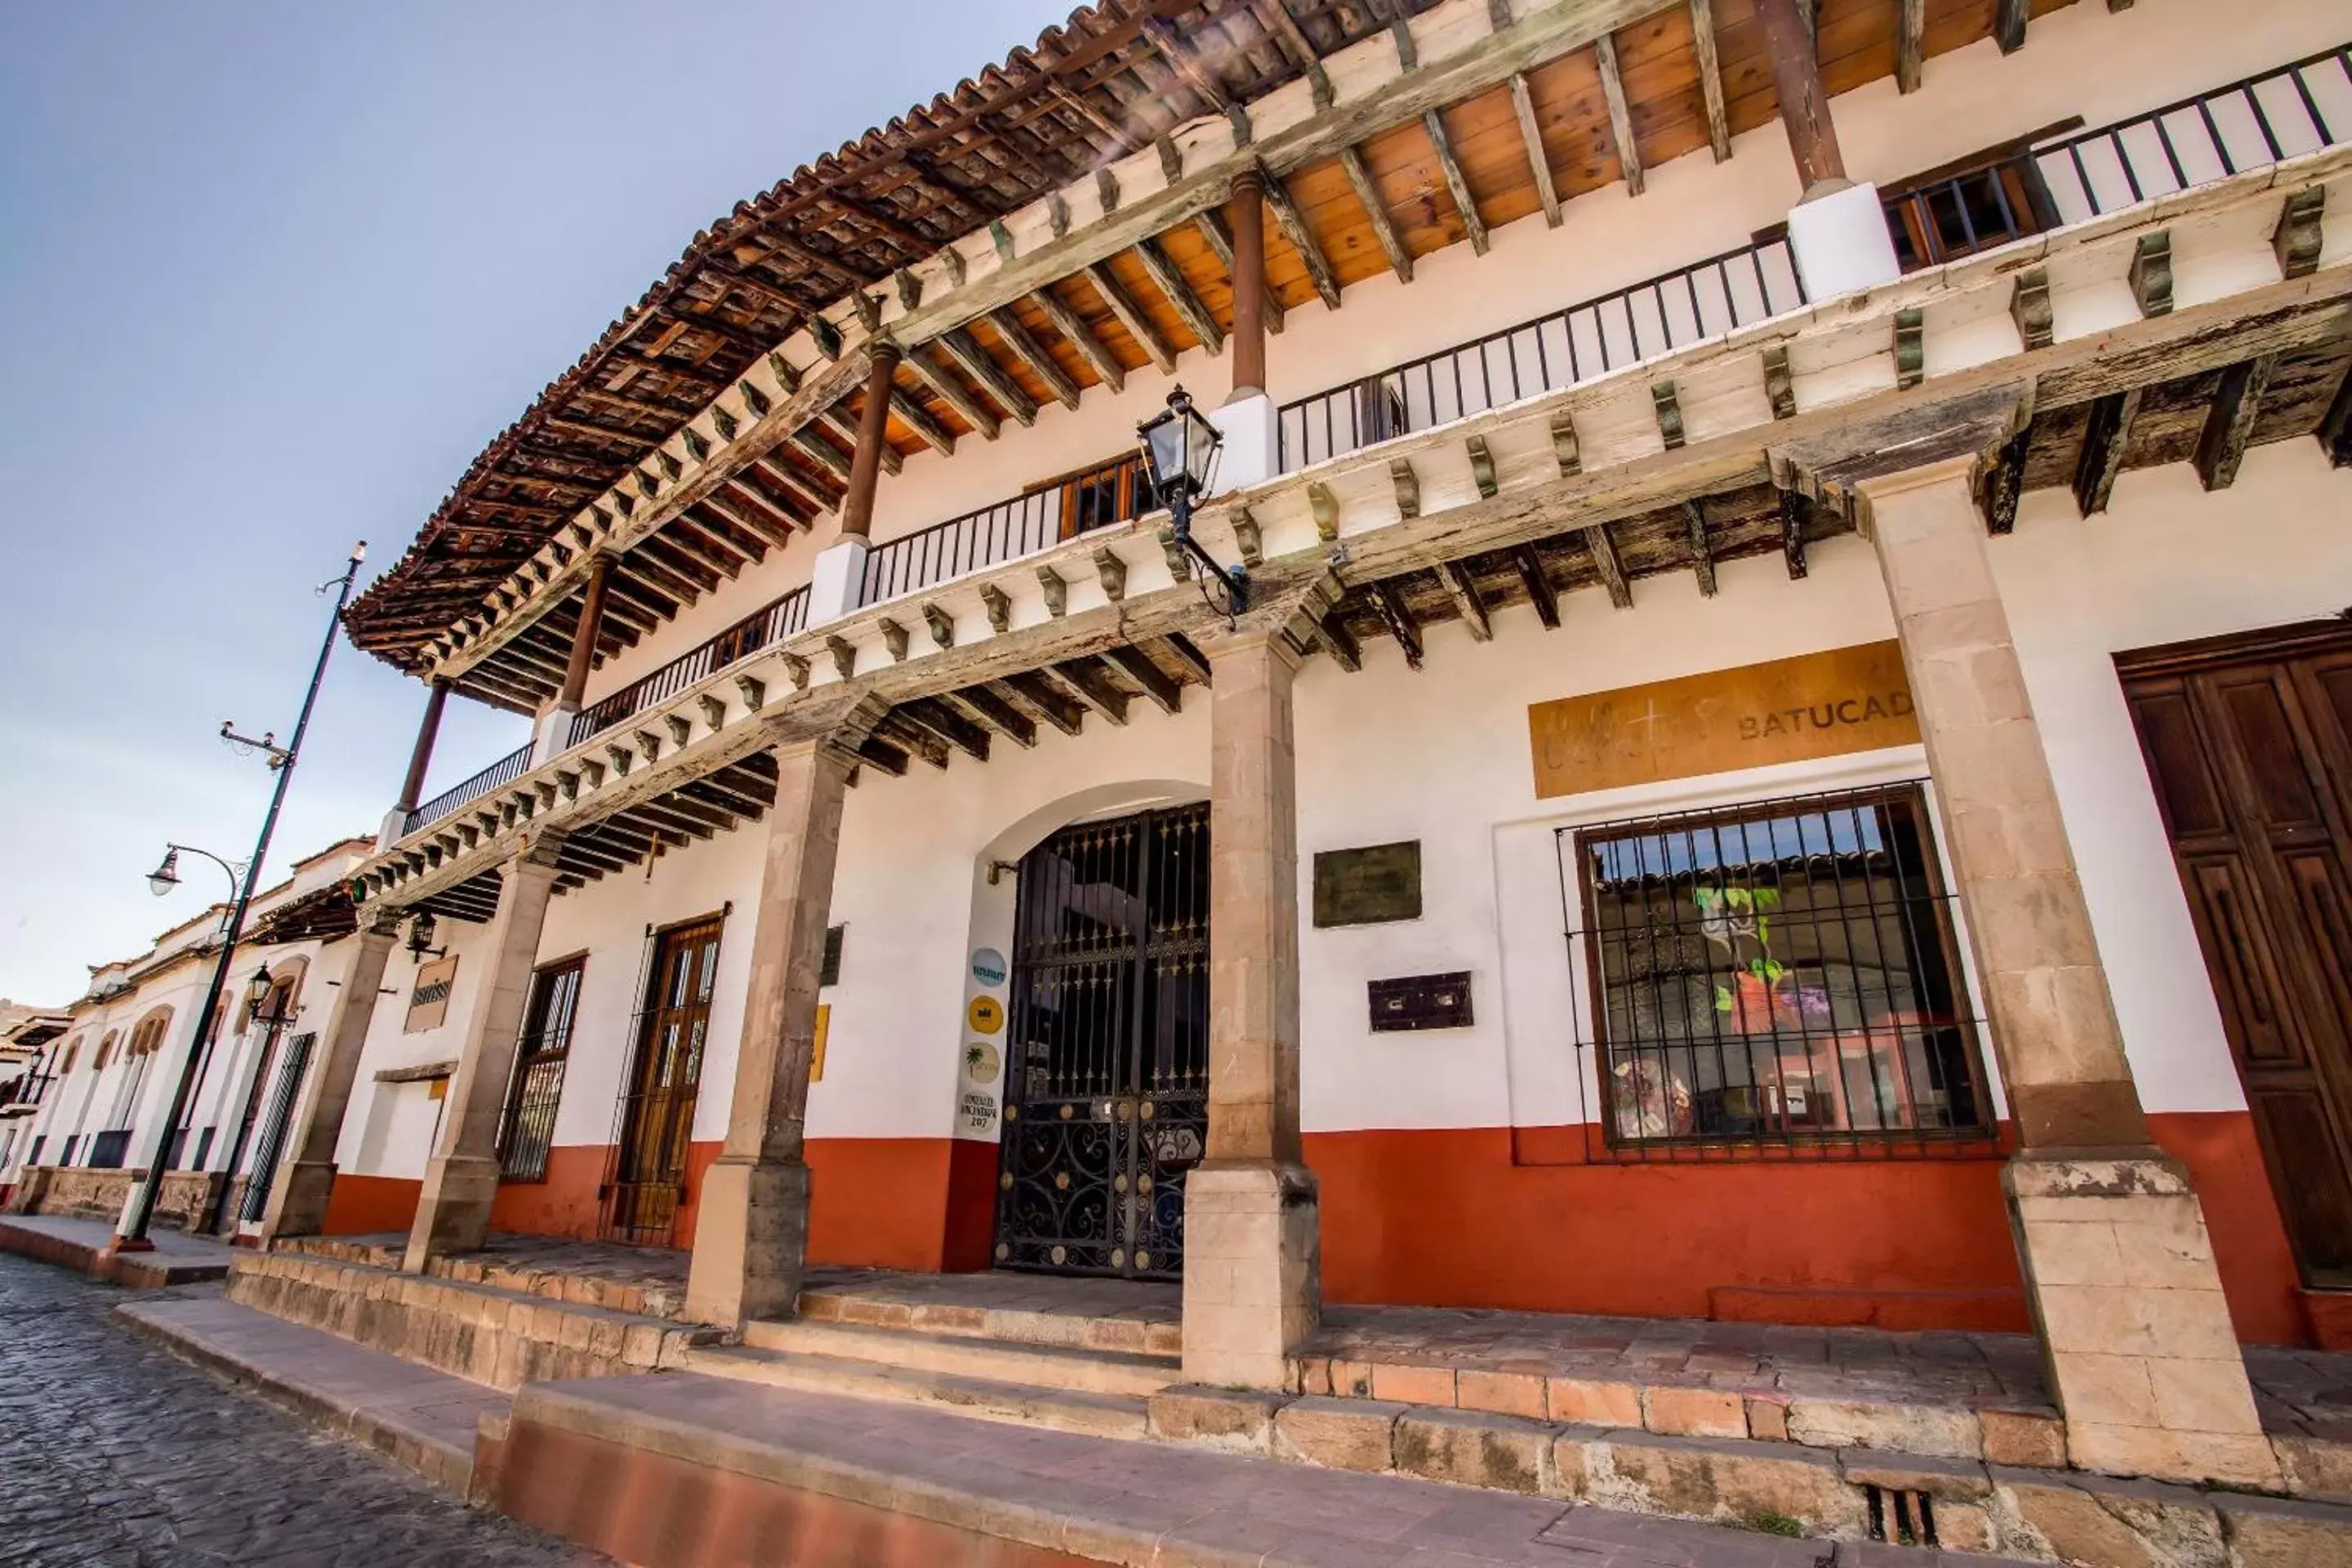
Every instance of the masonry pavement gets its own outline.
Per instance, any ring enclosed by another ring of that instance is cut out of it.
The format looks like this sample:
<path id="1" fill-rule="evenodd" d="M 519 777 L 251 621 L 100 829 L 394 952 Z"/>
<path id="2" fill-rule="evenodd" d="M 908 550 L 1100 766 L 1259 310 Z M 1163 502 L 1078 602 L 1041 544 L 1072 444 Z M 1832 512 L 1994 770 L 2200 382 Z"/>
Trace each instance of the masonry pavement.
<path id="1" fill-rule="evenodd" d="M 606 1561 L 499 1516 L 479 1513 L 383 1459 L 313 1430 L 295 1416 L 235 1390 L 122 1329 L 109 1314 L 125 1294 L 24 1259 L 0 1256 L 0 1561 L 23 1568 L 366 1568 L 422 1563 L 550 1568 Z"/>

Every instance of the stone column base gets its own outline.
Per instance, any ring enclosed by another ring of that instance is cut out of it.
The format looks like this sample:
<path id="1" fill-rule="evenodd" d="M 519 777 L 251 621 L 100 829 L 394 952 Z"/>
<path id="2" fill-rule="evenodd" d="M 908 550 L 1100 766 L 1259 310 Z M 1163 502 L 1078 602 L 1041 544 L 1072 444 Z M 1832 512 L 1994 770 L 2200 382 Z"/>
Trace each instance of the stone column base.
<path id="1" fill-rule="evenodd" d="M 261 1236 L 263 1245 L 278 1237 L 303 1237 L 321 1235 L 338 1167 L 331 1162 L 296 1161 L 281 1168 L 263 1225 Z"/>
<path id="2" fill-rule="evenodd" d="M 2190 1482 L 2221 1482 L 2276 1489 L 2282 1483 L 2277 1460 L 2263 1432 L 2200 1205 L 2182 1165 L 2150 1150 L 2147 1153 L 2022 1154 L 2008 1163 L 2003 1179 L 2021 1260 L 2052 1387 L 2064 1415 L 2071 1462 L 2083 1468 Z"/>
<path id="3" fill-rule="evenodd" d="M 1183 1374 L 1189 1384 L 1279 1391 L 1288 1384 L 1288 1355 L 1316 1331 L 1320 1315 L 1318 1205 L 1316 1178 L 1302 1165 L 1269 1162 L 1207 1161 L 1186 1176 L 1182 1310 Z"/>
<path id="4" fill-rule="evenodd" d="M 722 1154 L 703 1176 L 684 1313 L 689 1321 L 732 1329 L 751 1319 L 793 1316 L 795 1312 L 804 1274 L 811 1175 L 804 1163 L 763 1161 L 756 1157 Z"/>
<path id="5" fill-rule="evenodd" d="M 491 1208 L 500 1179 L 500 1165 L 497 1159 L 460 1155 L 435 1155 L 428 1166 L 403 1265 L 406 1272 L 423 1273 L 431 1258 L 478 1251 L 488 1240 Z"/>

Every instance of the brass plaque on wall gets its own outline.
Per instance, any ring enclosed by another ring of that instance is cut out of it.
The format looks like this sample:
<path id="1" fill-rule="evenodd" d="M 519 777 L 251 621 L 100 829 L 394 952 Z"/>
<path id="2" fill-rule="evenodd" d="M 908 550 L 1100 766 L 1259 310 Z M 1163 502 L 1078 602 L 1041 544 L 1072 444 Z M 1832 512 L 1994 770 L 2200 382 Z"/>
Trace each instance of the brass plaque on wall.
<path id="1" fill-rule="evenodd" d="M 1580 793 L 1918 742 L 1920 735 L 1897 641 L 1886 640 L 1530 705 L 1529 716 L 1535 788 L 1538 798 Z"/>
<path id="2" fill-rule="evenodd" d="M 1420 842 L 1413 840 L 1318 853 L 1314 857 L 1313 925 L 1319 928 L 1417 920 L 1423 912 Z"/>

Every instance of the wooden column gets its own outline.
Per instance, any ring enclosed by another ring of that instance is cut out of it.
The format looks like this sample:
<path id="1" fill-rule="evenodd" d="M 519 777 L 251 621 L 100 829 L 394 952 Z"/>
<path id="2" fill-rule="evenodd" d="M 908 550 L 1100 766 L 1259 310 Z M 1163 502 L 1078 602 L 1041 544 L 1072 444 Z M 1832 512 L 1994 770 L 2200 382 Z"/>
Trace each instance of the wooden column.
<path id="1" fill-rule="evenodd" d="M 866 539 L 870 533 L 872 512 L 887 430 L 891 389 L 901 353 L 898 344 L 886 339 L 874 342 L 870 347 L 870 369 L 863 413 L 842 510 L 842 537 Z"/>
<path id="2" fill-rule="evenodd" d="M 475 1251 L 485 1243 L 500 1173 L 496 1146 L 499 1119 L 512 1073 L 547 907 L 553 891 L 561 835 L 548 834 L 528 842 L 505 866 L 496 914 L 488 926 L 457 1068 L 446 1092 L 437 1148 L 428 1165 L 403 1267 L 422 1273 L 430 1258 Z"/>
<path id="3" fill-rule="evenodd" d="M 1255 165 L 1236 173 L 1227 205 L 1227 219 L 1232 231 L 1234 253 L 1233 273 L 1232 389 L 1228 402 L 1262 395 L 1265 387 L 1264 176 Z"/>
<path id="4" fill-rule="evenodd" d="M 583 701 L 586 682 L 594 661 L 605 605 L 613 560 L 610 554 L 599 552 L 592 561 L 582 611 L 575 630 L 560 702 L 575 710 Z"/>
<path id="5" fill-rule="evenodd" d="M 1972 451 L 1853 482 L 1888 588 L 2017 1144 L 2003 1178 L 2023 1274 L 2074 1464 L 2114 1473 L 2276 1487 L 2278 1464 L 2261 1428 L 2200 1205 L 2185 1167 L 2153 1146 L 2124 1047 L 2041 737 L 1989 556 L 1976 486 L 1987 441 Z"/>
<path id="6" fill-rule="evenodd" d="M 1211 663 L 1210 1054 L 1207 1158 L 1186 1177 L 1183 1366 L 1188 1382 L 1276 1390 L 1285 1384 L 1288 1352 L 1313 1332 L 1319 1317 L 1319 1240 L 1316 1181 L 1302 1163 L 1299 1123 L 1299 946 L 1292 689 L 1297 656 L 1273 625 L 1244 625 L 1227 633 L 1196 635 Z"/>
<path id="7" fill-rule="evenodd" d="M 341 1130 L 390 953 L 396 942 L 396 911 L 378 910 L 356 937 L 352 963 L 341 979 L 323 1037 L 323 1047 L 296 1115 L 288 1144 L 289 1157 L 277 1176 L 265 1215 L 262 1244 L 279 1236 L 309 1236 L 321 1233 L 336 1173 L 335 1158 Z"/>
<path id="8" fill-rule="evenodd" d="M 1764 29 L 1769 65 L 1782 118 L 1803 188 L 1809 195 L 1824 184 L 1843 184 L 1846 175 L 1820 71 L 1814 42 L 1798 0 L 1756 0 L 1757 16 Z"/>
<path id="9" fill-rule="evenodd" d="M 427 702 L 412 751 L 407 773 L 394 810 L 403 815 L 415 810 L 429 765 L 450 684 L 446 678 L 436 677 L 429 681 Z"/>
<path id="10" fill-rule="evenodd" d="M 763 868 L 727 1135 L 721 1153 L 703 1178 L 685 1311 L 694 1321 L 732 1328 L 752 1318 L 789 1316 L 795 1310 L 804 1268 L 810 1179 L 803 1158 L 805 1103 L 814 1041 L 817 1001 L 845 795 L 858 745 L 887 709 L 870 696 L 818 733 L 787 739 L 776 746 L 777 785 L 768 819 Z"/>

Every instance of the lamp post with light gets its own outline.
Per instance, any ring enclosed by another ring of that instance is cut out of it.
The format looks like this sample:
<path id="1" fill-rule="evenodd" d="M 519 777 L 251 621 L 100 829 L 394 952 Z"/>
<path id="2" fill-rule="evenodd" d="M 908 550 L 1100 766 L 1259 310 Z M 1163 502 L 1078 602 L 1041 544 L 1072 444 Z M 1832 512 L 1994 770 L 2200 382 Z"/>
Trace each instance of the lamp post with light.
<path id="1" fill-rule="evenodd" d="M 1172 542 L 1205 565 L 1209 576 L 1220 584 L 1228 618 L 1247 609 L 1249 584 L 1244 565 L 1223 566 L 1190 532 L 1194 501 L 1210 492 L 1223 435 L 1196 409 L 1181 384 L 1170 394 L 1167 411 L 1138 426 L 1138 437 L 1150 489 L 1171 511 Z"/>
<path id="2" fill-rule="evenodd" d="M 131 1186 L 117 1231 L 105 1248 L 108 1253 L 152 1249 L 147 1232 L 172 1154 L 170 1131 L 184 1115 L 200 1063 L 201 1047 L 222 1004 L 231 963 L 323 679 L 341 620 L 366 553 L 363 540 L 353 547 L 341 577 L 320 586 L 320 594 L 334 588 L 337 595 L 297 722 L 287 745 L 279 748 L 268 731 L 257 742 L 237 734 L 227 721 L 221 727 L 222 737 L 236 746 L 264 752 L 278 779 L 252 854 L 238 882 L 236 895 L 190 1045 L 167 1110 L 148 1170 Z M 165 892 L 175 883 L 177 846 L 149 879 L 151 888 Z"/>

